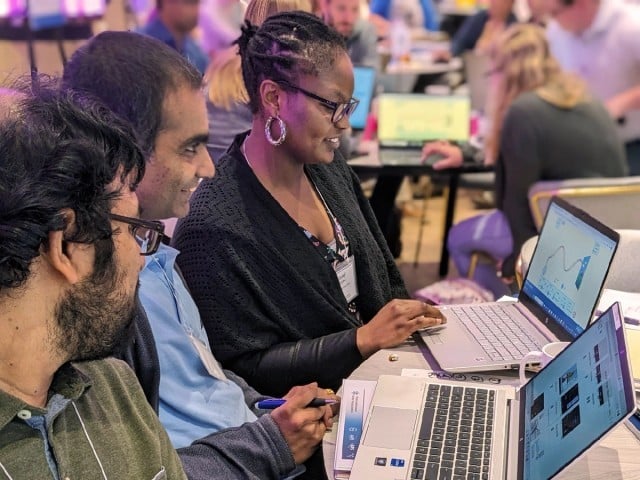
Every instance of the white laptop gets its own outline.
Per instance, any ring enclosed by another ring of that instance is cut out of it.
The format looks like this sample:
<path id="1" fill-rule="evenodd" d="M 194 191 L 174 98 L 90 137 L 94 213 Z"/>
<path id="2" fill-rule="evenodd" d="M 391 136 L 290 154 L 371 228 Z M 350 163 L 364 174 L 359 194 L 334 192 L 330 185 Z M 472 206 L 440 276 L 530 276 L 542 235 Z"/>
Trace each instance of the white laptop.
<path id="1" fill-rule="evenodd" d="M 446 327 L 437 330 L 421 332 L 421 335 L 433 356 L 443 370 L 454 372 L 486 371 L 517 367 L 520 360 L 527 353 L 555 340 L 570 341 L 584 330 L 592 317 L 619 241 L 619 234 L 601 223 L 583 211 L 554 196 L 551 202 L 517 302 L 500 302 L 445 306 L 439 307 L 447 319 Z"/>
<path id="2" fill-rule="evenodd" d="M 380 162 L 385 165 L 421 164 L 421 148 L 426 141 L 438 140 L 467 141 L 469 137 L 470 119 L 470 99 L 465 96 L 448 96 L 417 94 L 381 94 L 378 99 L 378 137 Z M 433 161 L 440 159 L 434 157 Z"/>
<path id="3" fill-rule="evenodd" d="M 553 477 L 586 451 L 613 428 L 630 416 L 635 409 L 635 395 L 625 339 L 625 331 L 618 303 L 614 305 L 523 387 L 484 385 L 424 378 L 392 376 L 380 376 L 371 404 L 361 443 L 358 449 L 349 480 L 452 479 L 480 479 L 539 480 Z"/>

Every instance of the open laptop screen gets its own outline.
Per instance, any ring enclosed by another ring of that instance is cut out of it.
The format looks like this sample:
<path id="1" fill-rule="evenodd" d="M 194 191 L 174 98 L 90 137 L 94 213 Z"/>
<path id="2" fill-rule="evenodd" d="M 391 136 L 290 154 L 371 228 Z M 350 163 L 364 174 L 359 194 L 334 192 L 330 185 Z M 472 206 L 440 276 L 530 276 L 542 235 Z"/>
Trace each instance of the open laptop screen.
<path id="1" fill-rule="evenodd" d="M 464 96 L 435 96 L 420 94 L 382 94 L 378 100 L 378 137 L 381 145 L 387 143 L 394 144 L 400 142 L 422 142 L 430 140 L 446 140 L 465 141 L 469 139 L 470 105 L 469 98 Z"/>
<path id="2" fill-rule="evenodd" d="M 574 338 L 584 330 L 591 319 L 603 284 L 618 244 L 618 234 L 580 210 L 555 197 L 550 204 L 522 290 L 526 297 L 543 310 L 545 315 L 554 319 L 565 332 L 553 331 L 560 339 Z"/>
<path id="3" fill-rule="evenodd" d="M 376 72 L 374 68 L 361 66 L 354 66 L 353 70 L 354 76 L 354 88 L 353 97 L 359 100 L 359 104 L 353 113 L 350 118 L 350 123 L 352 128 L 361 130 L 365 128 L 367 116 L 370 110 L 371 101 L 375 90 Z"/>
<path id="4" fill-rule="evenodd" d="M 523 441 L 520 445 L 519 479 L 535 479 L 550 478 L 577 457 L 626 416 L 634 410 L 635 399 L 624 335 L 624 325 L 618 304 L 614 304 L 589 328 L 525 385 L 523 398 L 522 427 Z"/>

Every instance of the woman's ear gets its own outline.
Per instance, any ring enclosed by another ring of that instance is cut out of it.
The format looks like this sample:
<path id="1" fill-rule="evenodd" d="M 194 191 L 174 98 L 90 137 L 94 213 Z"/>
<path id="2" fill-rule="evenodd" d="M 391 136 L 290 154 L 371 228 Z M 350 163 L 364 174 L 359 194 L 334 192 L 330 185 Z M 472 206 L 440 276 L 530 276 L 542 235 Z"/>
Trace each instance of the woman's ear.
<path id="1" fill-rule="evenodd" d="M 64 217 L 65 229 L 49 232 L 47 246 L 41 247 L 40 255 L 49 264 L 51 269 L 55 271 L 67 280 L 68 283 L 74 284 L 80 281 L 90 274 L 93 263 L 93 250 L 92 246 L 84 243 L 70 242 L 65 239 L 65 235 L 75 230 L 75 213 L 71 210 L 66 210 L 60 213 Z"/>
<path id="2" fill-rule="evenodd" d="M 267 79 L 262 82 L 259 89 L 262 109 L 267 116 L 278 117 L 283 99 L 283 91 L 279 85 L 275 82 Z"/>

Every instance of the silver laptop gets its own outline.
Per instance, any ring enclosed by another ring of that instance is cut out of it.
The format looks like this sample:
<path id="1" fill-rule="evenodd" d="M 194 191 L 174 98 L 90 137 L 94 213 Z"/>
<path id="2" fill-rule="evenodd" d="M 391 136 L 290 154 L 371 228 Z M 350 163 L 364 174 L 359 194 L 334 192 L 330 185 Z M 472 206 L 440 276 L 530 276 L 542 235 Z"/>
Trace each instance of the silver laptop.
<path id="1" fill-rule="evenodd" d="M 483 385 L 423 378 L 392 376 L 380 376 L 371 404 L 361 443 L 358 448 L 349 480 L 452 479 L 459 478 L 537 480 L 551 478 L 570 464 L 613 428 L 630 416 L 635 409 L 635 394 L 625 340 L 625 331 L 619 305 L 615 304 L 523 387 Z"/>
<path id="2" fill-rule="evenodd" d="M 568 341 L 580 334 L 591 320 L 619 241 L 619 234 L 601 223 L 583 211 L 554 196 L 551 202 L 517 302 L 499 302 L 439 307 L 448 320 L 445 328 L 420 333 L 432 354 L 442 369 L 453 372 L 468 372 L 494 370 L 517 367 L 520 359 L 529 351 L 538 350 L 548 342 L 557 340 Z"/>
<path id="3" fill-rule="evenodd" d="M 468 141 L 469 137 L 470 119 L 470 102 L 467 96 L 448 96 L 417 94 L 383 94 L 378 97 L 378 126 L 379 158 L 382 165 L 392 165 L 421 164 L 421 148 L 426 141 L 436 140 Z M 440 159 L 433 156 L 432 161 Z"/>

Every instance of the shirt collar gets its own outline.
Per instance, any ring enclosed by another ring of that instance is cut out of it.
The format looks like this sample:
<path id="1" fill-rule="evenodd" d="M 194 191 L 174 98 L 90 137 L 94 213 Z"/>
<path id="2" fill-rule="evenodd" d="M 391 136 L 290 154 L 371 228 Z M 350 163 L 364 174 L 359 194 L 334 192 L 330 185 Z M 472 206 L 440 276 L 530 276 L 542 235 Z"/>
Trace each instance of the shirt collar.
<path id="1" fill-rule="evenodd" d="M 600 0 L 598 10 L 594 19 L 590 26 L 579 35 L 584 39 L 588 39 L 593 37 L 612 28 L 615 28 L 614 24 L 619 12 L 619 0 Z"/>
<path id="2" fill-rule="evenodd" d="M 146 34 L 151 36 L 165 43 L 173 48 L 177 50 L 177 44 L 174 38 L 171 33 L 164 24 L 159 17 L 157 17 L 149 22 L 144 29 Z"/>
<path id="3" fill-rule="evenodd" d="M 152 269 L 158 266 L 163 269 L 168 276 L 172 279 L 175 262 L 178 255 L 179 251 L 163 243 L 159 245 L 157 252 L 152 255 L 146 257 L 144 270 L 148 269 Z"/>
<path id="4" fill-rule="evenodd" d="M 67 363 L 60 368 L 54 376 L 49 392 L 49 397 L 56 393 L 71 400 L 77 400 L 91 385 L 91 379 L 81 372 L 70 363 Z M 45 415 L 46 409 L 32 406 L 20 399 L 0 390 L 0 431 L 16 417 L 19 412 L 23 410 L 28 410 L 34 415 Z"/>

